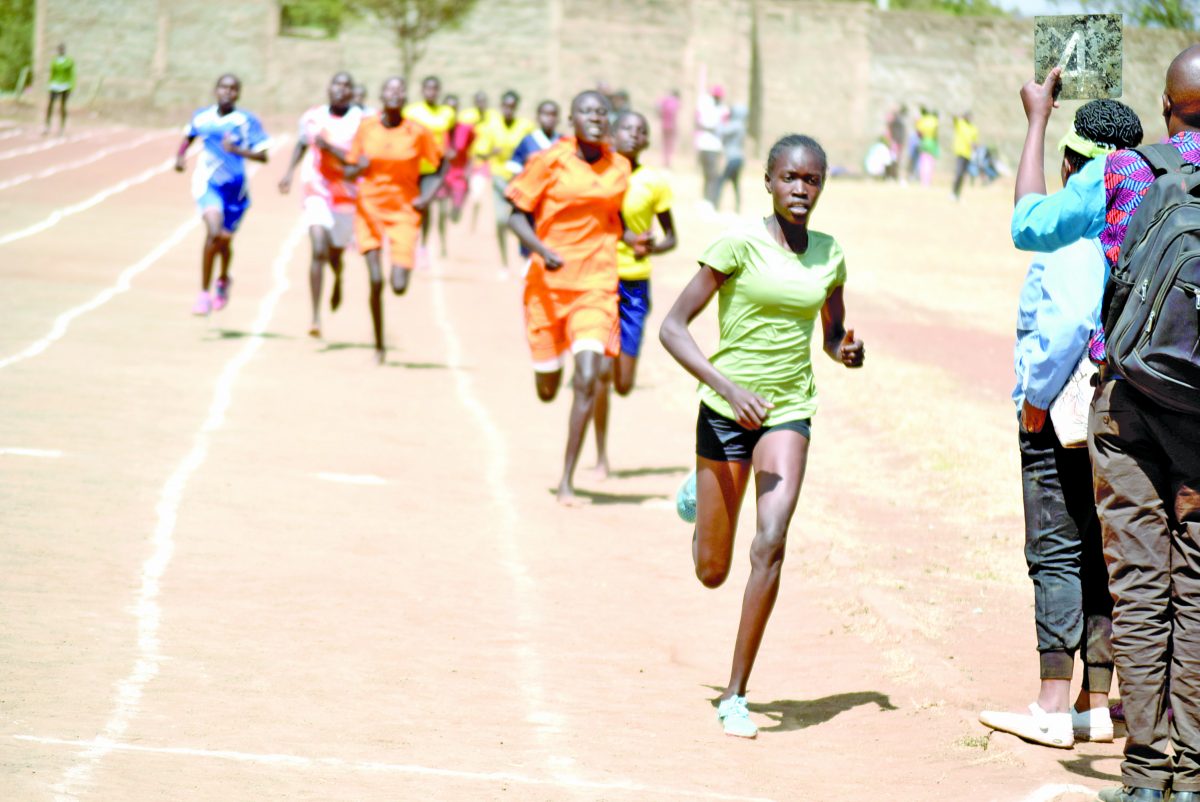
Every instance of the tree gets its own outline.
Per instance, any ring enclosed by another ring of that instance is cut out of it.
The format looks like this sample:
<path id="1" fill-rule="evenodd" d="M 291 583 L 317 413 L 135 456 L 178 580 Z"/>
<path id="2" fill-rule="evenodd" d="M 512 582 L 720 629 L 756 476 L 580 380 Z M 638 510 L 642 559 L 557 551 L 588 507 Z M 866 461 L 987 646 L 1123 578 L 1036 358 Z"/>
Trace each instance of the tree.
<path id="1" fill-rule="evenodd" d="M 22 69 L 31 66 L 33 45 L 34 9 L 34 0 L 0 0 L 0 93 L 16 88 L 19 93 L 20 87 L 15 86 Z"/>
<path id="2" fill-rule="evenodd" d="M 456 29 L 475 5 L 478 0 L 348 0 L 349 6 L 355 11 L 372 17 L 394 33 L 401 58 L 402 72 L 406 82 L 410 79 L 413 69 L 425 54 L 429 38 L 438 31 Z"/>

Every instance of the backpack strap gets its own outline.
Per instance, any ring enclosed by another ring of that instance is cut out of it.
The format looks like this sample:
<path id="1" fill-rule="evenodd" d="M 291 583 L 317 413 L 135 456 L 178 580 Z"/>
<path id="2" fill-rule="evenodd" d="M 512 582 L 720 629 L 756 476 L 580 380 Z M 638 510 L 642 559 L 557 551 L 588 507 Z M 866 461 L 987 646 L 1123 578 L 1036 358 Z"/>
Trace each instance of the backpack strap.
<path id="1" fill-rule="evenodd" d="M 1183 159 L 1179 151 L 1172 145 L 1167 143 L 1144 146 L 1132 150 L 1149 164 L 1157 177 L 1169 172 L 1194 172 L 1196 167 Z"/>

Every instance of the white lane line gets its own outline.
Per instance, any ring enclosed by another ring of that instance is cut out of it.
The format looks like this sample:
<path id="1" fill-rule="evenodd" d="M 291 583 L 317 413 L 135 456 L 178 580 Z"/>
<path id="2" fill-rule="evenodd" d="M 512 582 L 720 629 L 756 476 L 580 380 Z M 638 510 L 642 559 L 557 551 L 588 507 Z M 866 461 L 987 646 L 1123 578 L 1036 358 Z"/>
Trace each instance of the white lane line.
<path id="1" fill-rule="evenodd" d="M 22 229 L 0 236 L 0 246 L 44 231 L 52 227 L 65 218 L 94 207 L 110 197 L 149 180 L 173 167 L 175 159 L 171 157 L 159 164 L 145 170 L 129 179 L 124 180 L 80 202 L 56 210 L 40 222 Z M 273 150 L 282 146 L 290 139 L 289 134 L 272 138 L 269 148 Z"/>
<path id="2" fill-rule="evenodd" d="M 1048 784 L 1038 788 L 1028 796 L 1023 798 L 1020 802 L 1050 802 L 1066 794 L 1082 794 L 1095 795 L 1097 790 L 1076 784 Z"/>
<path id="3" fill-rule="evenodd" d="M 282 767 L 309 768 L 329 768 L 354 772 L 406 774 L 472 781 L 558 787 L 592 791 L 627 792 L 638 794 L 643 798 L 659 798 L 665 796 L 685 797 L 733 802 L 773 802 L 770 798 L 729 794 L 704 790 L 650 785 L 626 781 L 606 781 L 568 780 L 542 778 L 509 772 L 482 772 L 443 768 L 415 764 L 349 760 L 333 757 L 312 757 L 275 753 L 252 753 L 230 750 L 217 750 L 182 747 L 158 747 L 139 744 L 114 744 L 92 741 L 23 735 L 15 735 L 14 739 L 37 744 L 93 748 L 101 746 L 112 751 L 213 759 Z"/>
<path id="4" fill-rule="evenodd" d="M 286 271 L 298 246 L 307 233 L 303 224 L 298 224 L 288 236 L 272 267 L 273 285 L 260 304 L 258 314 L 242 347 L 226 364 L 217 380 L 208 414 L 194 437 L 192 448 L 164 484 L 156 508 L 157 520 L 151 541 L 152 552 L 143 565 L 140 586 L 133 610 L 137 625 L 137 657 L 131 673 L 117 684 L 113 710 L 101 733 L 87 748 L 54 788 L 57 800 L 74 800 L 77 788 L 88 783 L 93 768 L 106 755 L 119 746 L 115 741 L 123 736 L 137 713 L 145 687 L 159 672 L 163 657 L 160 651 L 159 635 L 161 612 L 158 600 L 161 582 L 175 550 L 174 534 L 179 511 L 190 478 L 204 463 L 209 451 L 211 435 L 222 427 L 232 400 L 234 385 L 241 371 L 259 350 L 279 300 L 290 286 Z"/>
<path id="5" fill-rule="evenodd" d="M 364 485 L 386 485 L 387 481 L 381 477 L 373 475 L 365 475 L 347 474 L 327 472 L 320 472 L 315 475 L 322 480 L 341 483 Z"/>
<path id="6" fill-rule="evenodd" d="M 59 137 L 49 138 L 45 141 L 35 145 L 31 145 L 7 151 L 0 151 L 0 161 L 32 154 L 43 151 L 62 145 L 86 140 L 104 134 L 112 133 L 115 129 L 102 129 L 93 131 L 85 132 L 66 137 Z"/>
<path id="7" fill-rule="evenodd" d="M 555 753 L 562 741 L 556 736 L 565 726 L 565 716 L 549 710 L 542 681 L 541 659 L 531 635 L 540 622 L 537 606 L 536 588 L 523 557 L 517 537 L 519 518 L 516 502 L 507 483 L 509 452 L 504 436 L 493 420 L 487 407 L 476 394 L 470 373 L 463 368 L 461 343 L 448 316 L 443 279 L 434 279 L 432 283 L 432 301 L 435 318 L 446 345 L 446 360 L 455 379 L 458 395 L 463 406 L 468 410 L 483 433 L 487 456 L 484 472 L 491 498 L 500 515 L 489 517 L 488 529 L 496 537 L 501 550 L 502 562 L 514 586 L 517 608 L 516 644 L 519 672 L 518 683 L 528 715 L 526 721 L 535 725 L 535 732 L 547 756 L 547 764 L 556 778 L 568 783 L 577 779 L 564 770 L 575 762 L 572 757 Z"/>
<path id="8" fill-rule="evenodd" d="M 0 131 L 0 140 L 11 138 L 19 135 L 22 133 L 22 129 L 18 128 L 13 128 Z"/>
<path id="9" fill-rule="evenodd" d="M 59 450 L 33 449 L 29 448 L 9 447 L 0 447 L 0 456 L 21 456 L 41 458 L 62 458 L 63 452 Z"/>
<path id="10" fill-rule="evenodd" d="M 113 285 L 104 289 L 89 300 L 60 314 L 55 320 L 49 333 L 21 351 L 0 360 L 0 370 L 37 355 L 64 336 L 69 326 L 76 318 L 105 304 L 118 295 L 129 290 L 133 279 L 160 259 L 200 225 L 200 219 L 192 217 L 146 255 L 122 271 Z"/>
<path id="11" fill-rule="evenodd" d="M 0 182 L 0 191 L 6 190 L 34 180 L 38 180 L 50 177 L 54 175 L 94 163 L 110 155 L 138 147 L 153 139 L 164 137 L 166 132 L 158 132 L 145 135 L 137 139 L 101 149 L 88 156 L 81 159 L 52 166 L 37 172 L 23 174 Z"/>
<path id="12" fill-rule="evenodd" d="M 49 229 L 64 219 L 93 207 L 113 196 L 130 188 L 139 185 L 172 168 L 174 164 L 174 158 L 170 158 L 114 185 L 80 202 L 56 210 L 40 222 L 0 237 L 0 246 L 25 238 Z"/>

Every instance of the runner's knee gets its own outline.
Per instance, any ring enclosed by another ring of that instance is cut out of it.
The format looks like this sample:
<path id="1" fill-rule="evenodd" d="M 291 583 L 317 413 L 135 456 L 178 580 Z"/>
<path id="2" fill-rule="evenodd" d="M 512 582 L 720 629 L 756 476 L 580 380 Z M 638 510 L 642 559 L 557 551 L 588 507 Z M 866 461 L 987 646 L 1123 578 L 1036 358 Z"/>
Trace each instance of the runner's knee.
<path id="1" fill-rule="evenodd" d="M 697 561 L 696 568 L 696 576 L 705 587 L 714 589 L 722 585 L 728 576 L 730 568 L 728 562 L 702 558 Z"/>
<path id="2" fill-rule="evenodd" d="M 751 563 L 754 568 L 778 568 L 784 558 L 788 525 L 787 521 L 776 520 L 761 522 L 751 546 Z"/>

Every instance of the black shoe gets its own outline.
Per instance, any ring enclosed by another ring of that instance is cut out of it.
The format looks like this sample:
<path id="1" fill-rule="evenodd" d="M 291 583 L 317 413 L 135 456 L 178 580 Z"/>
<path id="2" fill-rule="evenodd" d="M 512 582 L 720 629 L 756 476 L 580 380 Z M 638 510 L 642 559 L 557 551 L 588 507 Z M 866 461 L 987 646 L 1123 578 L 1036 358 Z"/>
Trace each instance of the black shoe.
<path id="1" fill-rule="evenodd" d="M 1098 799 L 1102 802 L 1164 802 L 1164 793 L 1158 789 L 1138 788 L 1127 786 L 1116 788 L 1108 788 L 1099 792 Z"/>
<path id="2" fill-rule="evenodd" d="M 1167 799 L 1171 802 L 1200 802 L 1200 792 L 1194 791 L 1176 791 L 1171 793 Z"/>

